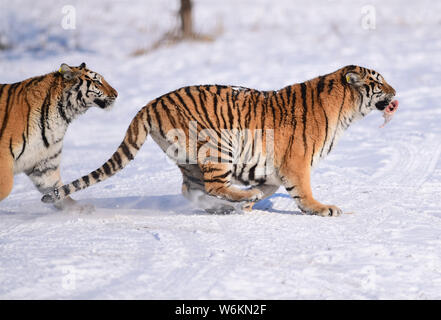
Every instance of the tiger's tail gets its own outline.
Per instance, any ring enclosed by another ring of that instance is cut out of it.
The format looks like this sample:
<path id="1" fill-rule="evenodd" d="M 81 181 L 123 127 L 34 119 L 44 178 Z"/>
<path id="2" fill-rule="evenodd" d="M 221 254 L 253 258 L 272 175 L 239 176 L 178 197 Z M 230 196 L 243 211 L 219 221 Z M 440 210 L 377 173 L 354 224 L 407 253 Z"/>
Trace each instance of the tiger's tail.
<path id="1" fill-rule="evenodd" d="M 149 125 L 145 119 L 146 111 L 146 107 L 143 107 L 134 118 L 127 129 L 125 137 L 120 145 L 114 153 L 101 167 L 82 177 L 67 184 L 57 188 L 43 196 L 41 200 L 45 203 L 53 203 L 62 200 L 70 194 L 89 187 L 107 179 L 123 169 L 135 156 L 146 140 L 150 131 Z"/>

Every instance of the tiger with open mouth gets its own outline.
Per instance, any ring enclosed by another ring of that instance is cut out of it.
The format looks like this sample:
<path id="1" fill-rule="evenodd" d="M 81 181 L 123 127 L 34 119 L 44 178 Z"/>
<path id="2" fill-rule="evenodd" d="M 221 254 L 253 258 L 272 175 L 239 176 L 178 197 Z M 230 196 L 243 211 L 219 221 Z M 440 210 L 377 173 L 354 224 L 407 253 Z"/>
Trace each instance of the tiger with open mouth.
<path id="1" fill-rule="evenodd" d="M 15 174 L 24 172 L 31 180 L 40 192 L 44 193 L 62 185 L 60 173 L 60 168 L 63 140 L 69 124 L 79 115 L 84 114 L 91 106 L 97 106 L 103 109 L 108 109 L 113 103 L 117 96 L 117 91 L 110 86 L 99 73 L 87 69 L 86 64 L 82 63 L 78 68 L 63 63 L 58 71 L 11 84 L 0 84 L 0 201 L 6 198 L 12 190 Z M 56 202 L 56 206 L 60 208 L 73 203 L 72 198 L 67 198 L 63 201 Z"/>
<path id="2" fill-rule="evenodd" d="M 110 159 L 99 168 L 69 184 L 57 188 L 43 197 L 43 202 L 56 202 L 75 192 L 91 186 L 110 177 L 121 170 L 132 160 L 150 133 L 155 142 L 170 156 L 169 147 L 178 145 L 178 149 L 186 151 L 185 156 L 176 162 L 182 172 L 183 180 L 182 189 L 183 195 L 209 212 L 228 212 L 237 208 L 238 203 L 250 209 L 255 202 L 272 195 L 281 185 L 286 189 L 302 212 L 323 216 L 337 216 L 343 212 L 337 206 L 320 203 L 313 198 L 310 182 L 311 168 L 321 159 L 330 153 L 342 133 L 354 121 L 362 118 L 373 110 L 379 110 L 390 117 L 399 105 L 394 99 L 395 91 L 378 72 L 351 64 L 332 73 L 301 83 L 288 86 L 276 91 L 262 91 L 240 87 L 213 85 L 191 86 L 178 89 L 153 100 L 140 110 L 131 123 L 121 144 Z M 189 161 L 188 154 L 192 154 L 191 145 L 195 146 L 198 156 L 195 161 Z M 253 138 L 260 131 L 259 152 L 255 152 L 256 144 Z M 246 132 L 238 137 L 227 132 Z M 183 137 L 176 135 L 177 130 Z"/>

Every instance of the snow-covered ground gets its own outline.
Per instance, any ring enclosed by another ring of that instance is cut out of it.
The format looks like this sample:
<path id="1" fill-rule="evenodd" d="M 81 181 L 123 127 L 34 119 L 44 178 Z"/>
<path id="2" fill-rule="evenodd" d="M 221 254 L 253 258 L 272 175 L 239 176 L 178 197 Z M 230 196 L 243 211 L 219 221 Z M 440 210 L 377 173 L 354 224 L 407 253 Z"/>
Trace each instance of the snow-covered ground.
<path id="1" fill-rule="evenodd" d="M 275 89 L 333 71 L 344 65 L 357 64 L 378 70 L 396 90 L 401 109 L 384 129 L 379 129 L 382 119 L 380 113 L 373 113 L 349 129 L 331 155 L 316 168 L 312 177 L 314 194 L 320 201 L 337 205 L 350 214 L 335 219 L 302 215 L 282 188 L 273 197 L 258 204 L 250 214 L 210 215 L 192 206 L 180 194 L 181 177 L 177 169 L 150 139 L 134 160 L 121 174 L 73 196 L 81 202 L 95 204 L 94 213 L 58 212 L 40 202 L 41 197 L 24 174 L 17 176 L 12 194 L 0 204 L 0 299 L 38 298 L 249 299 L 330 299 L 441 298 L 441 84 L 441 3 L 436 1 L 331 1 L 195 0 L 195 29 L 217 37 L 214 42 L 186 42 L 152 51 L 146 55 L 134 56 L 135 51 L 148 48 L 177 22 L 178 1 L 68 1 L 76 10 L 76 30 L 65 30 L 61 27 L 63 1 L 12 1 L 0 0 L 0 39 L 13 47 L 9 51 L 0 51 L 0 82 L 11 82 L 56 70 L 62 62 L 75 65 L 85 61 L 91 69 L 99 71 L 120 93 L 113 111 L 91 110 L 71 125 L 65 139 L 62 166 L 62 178 L 67 182 L 100 166 L 118 146 L 131 119 L 142 106 L 155 97 L 184 85 L 213 83 L 239 85 L 263 89 Z M 375 29 L 370 15 L 375 10 Z"/>

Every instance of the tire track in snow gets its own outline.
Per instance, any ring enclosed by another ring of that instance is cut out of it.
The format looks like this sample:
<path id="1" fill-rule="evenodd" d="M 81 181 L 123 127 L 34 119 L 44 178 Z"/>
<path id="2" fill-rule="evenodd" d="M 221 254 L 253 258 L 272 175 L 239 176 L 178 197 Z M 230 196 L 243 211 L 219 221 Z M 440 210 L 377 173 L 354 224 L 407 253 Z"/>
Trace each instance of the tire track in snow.
<path id="1" fill-rule="evenodd" d="M 378 199 L 376 203 L 371 209 L 376 210 L 386 210 L 390 216 L 392 211 L 399 212 L 406 214 L 424 211 L 424 205 L 425 198 L 433 196 L 437 189 L 441 191 L 441 185 L 439 182 L 437 188 L 431 187 L 431 191 L 427 196 L 422 193 L 423 187 L 428 181 L 433 174 L 439 162 L 441 151 L 441 142 L 437 136 L 433 134 L 423 134 L 421 135 L 409 135 L 403 139 L 394 139 L 395 143 L 390 145 L 386 150 L 390 156 L 387 165 L 383 168 L 377 171 L 368 182 L 368 185 L 375 185 L 375 197 Z M 386 220 L 388 216 L 384 216 L 382 220 Z"/>
<path id="2" fill-rule="evenodd" d="M 369 182 L 381 188 L 398 188 L 415 190 L 419 188 L 426 182 L 428 178 L 433 172 L 439 160 L 441 153 L 441 141 L 436 135 L 431 134 L 415 137 L 410 136 L 408 142 L 401 139 L 393 139 L 395 142 L 386 149 L 391 155 L 391 159 L 385 168 L 377 171 Z"/>

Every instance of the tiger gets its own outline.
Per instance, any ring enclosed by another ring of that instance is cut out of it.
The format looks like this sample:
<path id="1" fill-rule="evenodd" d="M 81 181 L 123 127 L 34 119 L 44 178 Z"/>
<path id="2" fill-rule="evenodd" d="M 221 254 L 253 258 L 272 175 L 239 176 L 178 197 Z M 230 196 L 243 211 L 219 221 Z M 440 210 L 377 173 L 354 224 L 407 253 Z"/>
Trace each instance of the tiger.
<path id="1" fill-rule="evenodd" d="M 109 85 L 101 75 L 88 69 L 84 63 L 77 67 L 70 66 L 63 63 L 57 71 L 11 84 L 0 84 L 0 201 L 4 200 L 12 191 L 15 174 L 25 173 L 36 187 L 42 194 L 62 185 L 60 174 L 60 164 L 64 137 L 69 124 L 78 116 L 84 113 L 93 105 L 106 110 L 112 106 L 117 96 L 117 91 Z M 66 199 L 55 204 L 56 208 L 62 209 L 76 202 L 68 196 Z"/>
<path id="2" fill-rule="evenodd" d="M 132 120 L 120 145 L 111 157 L 99 168 L 69 184 L 59 187 L 43 196 L 42 201 L 46 203 L 56 202 L 75 192 L 89 187 L 114 175 L 132 161 L 149 134 L 167 155 L 175 161 L 182 174 L 182 195 L 208 212 L 215 213 L 225 213 L 240 209 L 251 210 L 255 202 L 273 195 L 282 185 L 295 201 L 302 213 L 323 216 L 337 216 L 343 213 L 339 207 L 320 203 L 313 197 L 310 182 L 311 169 L 334 148 L 343 131 L 353 122 L 362 118 L 373 110 L 385 111 L 386 107 L 395 107 L 399 101 L 393 100 L 396 92 L 378 72 L 361 66 L 348 65 L 336 71 L 299 84 L 289 85 L 277 91 L 262 91 L 248 88 L 222 85 L 204 85 L 183 87 L 154 99 L 141 109 Z M 260 148 L 251 142 L 260 129 Z M 253 148 L 260 150 L 247 158 L 244 154 L 253 154 Z M 176 149 L 186 151 L 176 157 Z M 246 132 L 237 136 L 228 132 Z M 188 155 L 197 151 L 197 158 Z M 204 131 L 209 133 L 199 136 Z"/>

